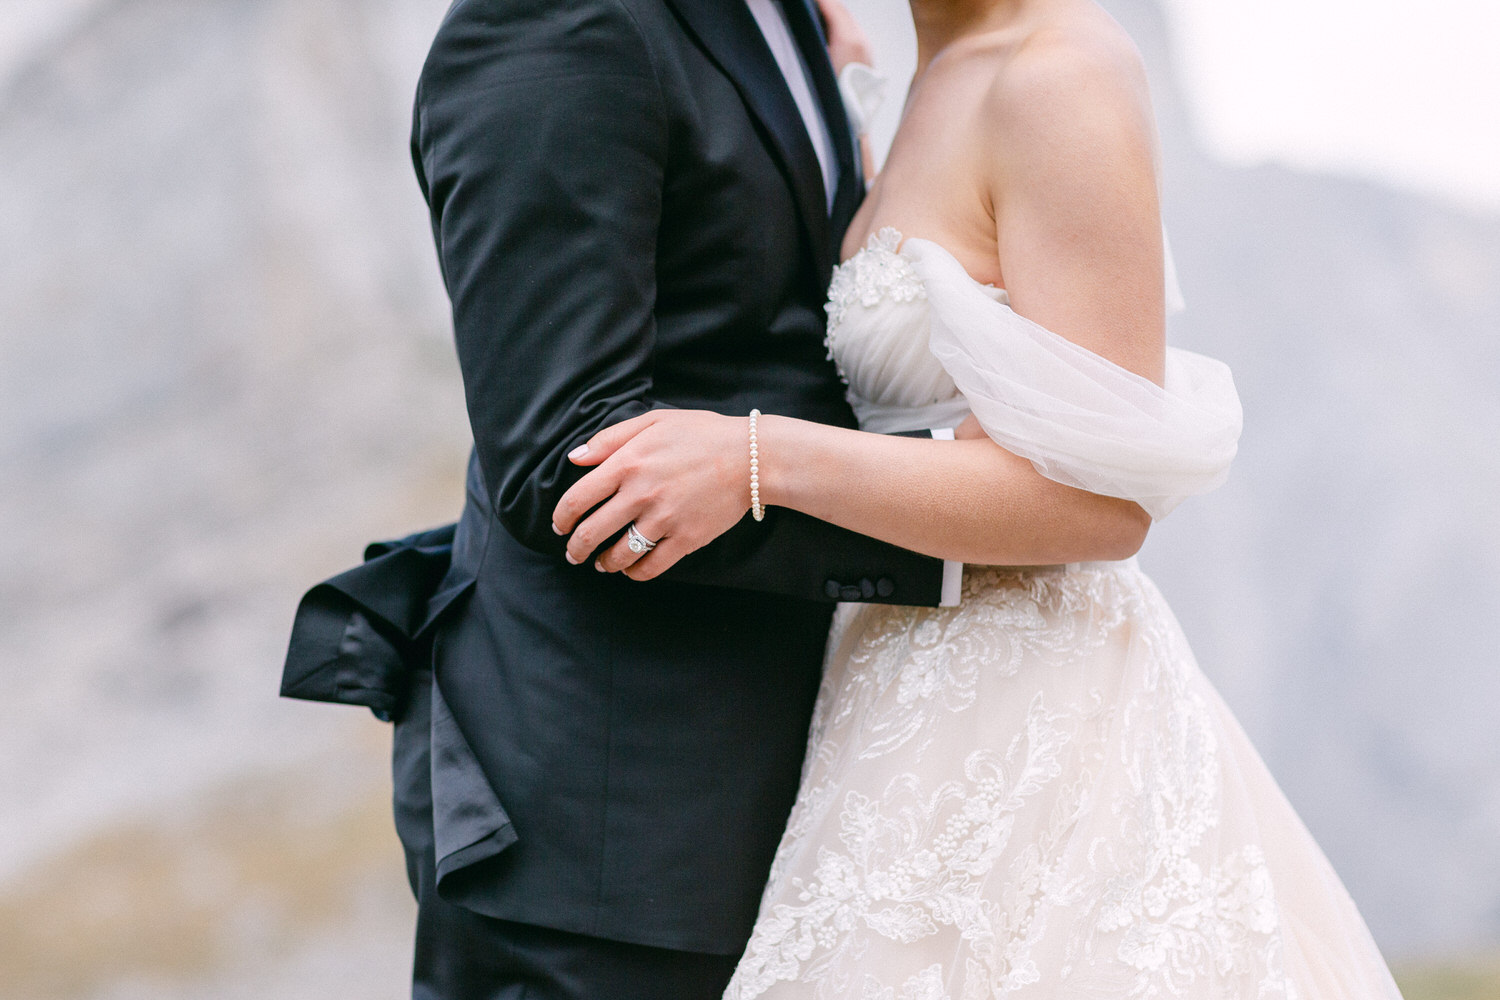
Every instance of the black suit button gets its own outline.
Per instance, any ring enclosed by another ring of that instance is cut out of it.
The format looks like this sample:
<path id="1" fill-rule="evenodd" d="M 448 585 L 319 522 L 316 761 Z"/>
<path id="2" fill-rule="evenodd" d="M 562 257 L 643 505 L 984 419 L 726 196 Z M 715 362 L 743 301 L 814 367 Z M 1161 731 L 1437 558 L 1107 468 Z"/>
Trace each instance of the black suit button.
<path id="1" fill-rule="evenodd" d="M 876 587 L 874 583 L 867 578 L 862 578 L 859 583 L 860 592 L 863 599 L 867 601 L 873 599 L 876 595 Z"/>
<path id="2" fill-rule="evenodd" d="M 824 592 L 827 597 L 832 600 L 836 600 L 840 599 L 841 593 L 841 586 L 839 582 L 832 579 L 825 580 Z"/>
<path id="3" fill-rule="evenodd" d="M 855 586 L 843 586 L 840 591 L 840 597 L 843 601 L 850 602 L 855 602 L 861 599 L 862 593 L 859 587 Z"/>
<path id="4" fill-rule="evenodd" d="M 894 582 L 889 577 L 881 577 L 876 584 L 876 591 L 879 597 L 884 598 L 889 598 L 894 594 L 895 588 Z"/>

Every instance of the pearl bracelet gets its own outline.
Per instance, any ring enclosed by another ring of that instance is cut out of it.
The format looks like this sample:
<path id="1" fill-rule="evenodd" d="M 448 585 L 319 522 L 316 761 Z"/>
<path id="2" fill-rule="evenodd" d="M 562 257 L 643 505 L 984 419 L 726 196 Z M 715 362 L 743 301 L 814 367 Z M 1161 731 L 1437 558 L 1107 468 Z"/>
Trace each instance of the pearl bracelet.
<path id="1" fill-rule="evenodd" d="M 754 521 L 761 522 L 764 517 L 764 509 L 761 503 L 759 489 L 758 420 L 761 415 L 759 409 L 751 409 L 749 416 L 750 481 L 751 511 Z"/>

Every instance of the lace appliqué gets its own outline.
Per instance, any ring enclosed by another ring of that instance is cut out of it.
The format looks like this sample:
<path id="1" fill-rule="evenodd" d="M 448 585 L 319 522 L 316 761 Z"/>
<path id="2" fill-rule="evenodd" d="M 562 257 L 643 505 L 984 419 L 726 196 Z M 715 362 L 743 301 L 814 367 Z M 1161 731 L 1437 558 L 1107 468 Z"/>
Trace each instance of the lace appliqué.
<path id="1" fill-rule="evenodd" d="M 776 858 L 759 920 L 725 1000 L 772 996 L 945 1000 L 1062 996 L 1295 998 L 1280 965 L 1281 931 L 1269 873 L 1256 845 L 1231 842 L 1222 824 L 1223 767 L 1211 707 L 1195 688 L 1196 669 L 1169 609 L 1133 562 L 1104 568 L 1034 572 L 971 568 L 960 608 L 843 607 L 830 638 L 828 671 L 815 713 L 801 793 Z"/>
<path id="2" fill-rule="evenodd" d="M 869 237 L 865 246 L 849 259 L 834 268 L 825 307 L 828 317 L 825 345 L 830 359 L 837 361 L 834 345 L 848 310 L 856 304 L 870 309 L 886 298 L 898 302 L 909 302 L 926 299 L 925 288 L 913 269 L 910 260 L 898 251 L 903 238 L 895 227 L 884 227 Z"/>

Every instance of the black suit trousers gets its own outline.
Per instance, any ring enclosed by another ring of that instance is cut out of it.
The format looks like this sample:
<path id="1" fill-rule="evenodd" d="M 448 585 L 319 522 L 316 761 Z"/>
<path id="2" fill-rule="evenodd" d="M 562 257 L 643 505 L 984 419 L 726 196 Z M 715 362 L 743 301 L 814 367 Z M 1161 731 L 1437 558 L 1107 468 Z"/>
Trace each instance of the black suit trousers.
<path id="1" fill-rule="evenodd" d="M 405 852 L 408 876 L 419 905 L 413 975 L 413 1000 L 720 1000 L 738 957 L 687 952 L 630 944 L 487 917 L 443 900 L 436 892 L 435 857 L 432 815 L 430 714 L 431 674 L 423 671 L 414 678 L 411 701 L 394 731 L 393 755 L 394 809 L 397 828 Z"/>

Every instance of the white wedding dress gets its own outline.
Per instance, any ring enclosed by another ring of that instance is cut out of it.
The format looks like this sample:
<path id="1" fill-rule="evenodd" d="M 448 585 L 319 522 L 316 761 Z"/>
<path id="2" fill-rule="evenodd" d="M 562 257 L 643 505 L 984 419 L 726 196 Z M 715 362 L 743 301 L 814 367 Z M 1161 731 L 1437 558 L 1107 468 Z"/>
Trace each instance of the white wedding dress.
<path id="1" fill-rule="evenodd" d="M 966 567 L 961 606 L 937 609 L 844 605 L 835 618 L 801 786 L 748 946 L 726 994 L 727 1000 L 922 1000 L 1194 998 L 1198 1000 L 1396 1000 L 1400 993 L 1343 886 L 1195 661 L 1170 608 L 1133 560 L 1025 569 Z M 1155 516 L 1223 481 L 1238 441 L 1241 409 L 1227 367 L 1208 358 L 1170 349 L 1164 390 L 1011 312 L 1004 292 L 976 283 L 941 247 L 885 229 L 837 271 L 830 292 L 829 342 L 864 428 L 883 432 L 956 425 L 972 410 L 992 437 L 1057 481 L 1138 501 Z"/>

